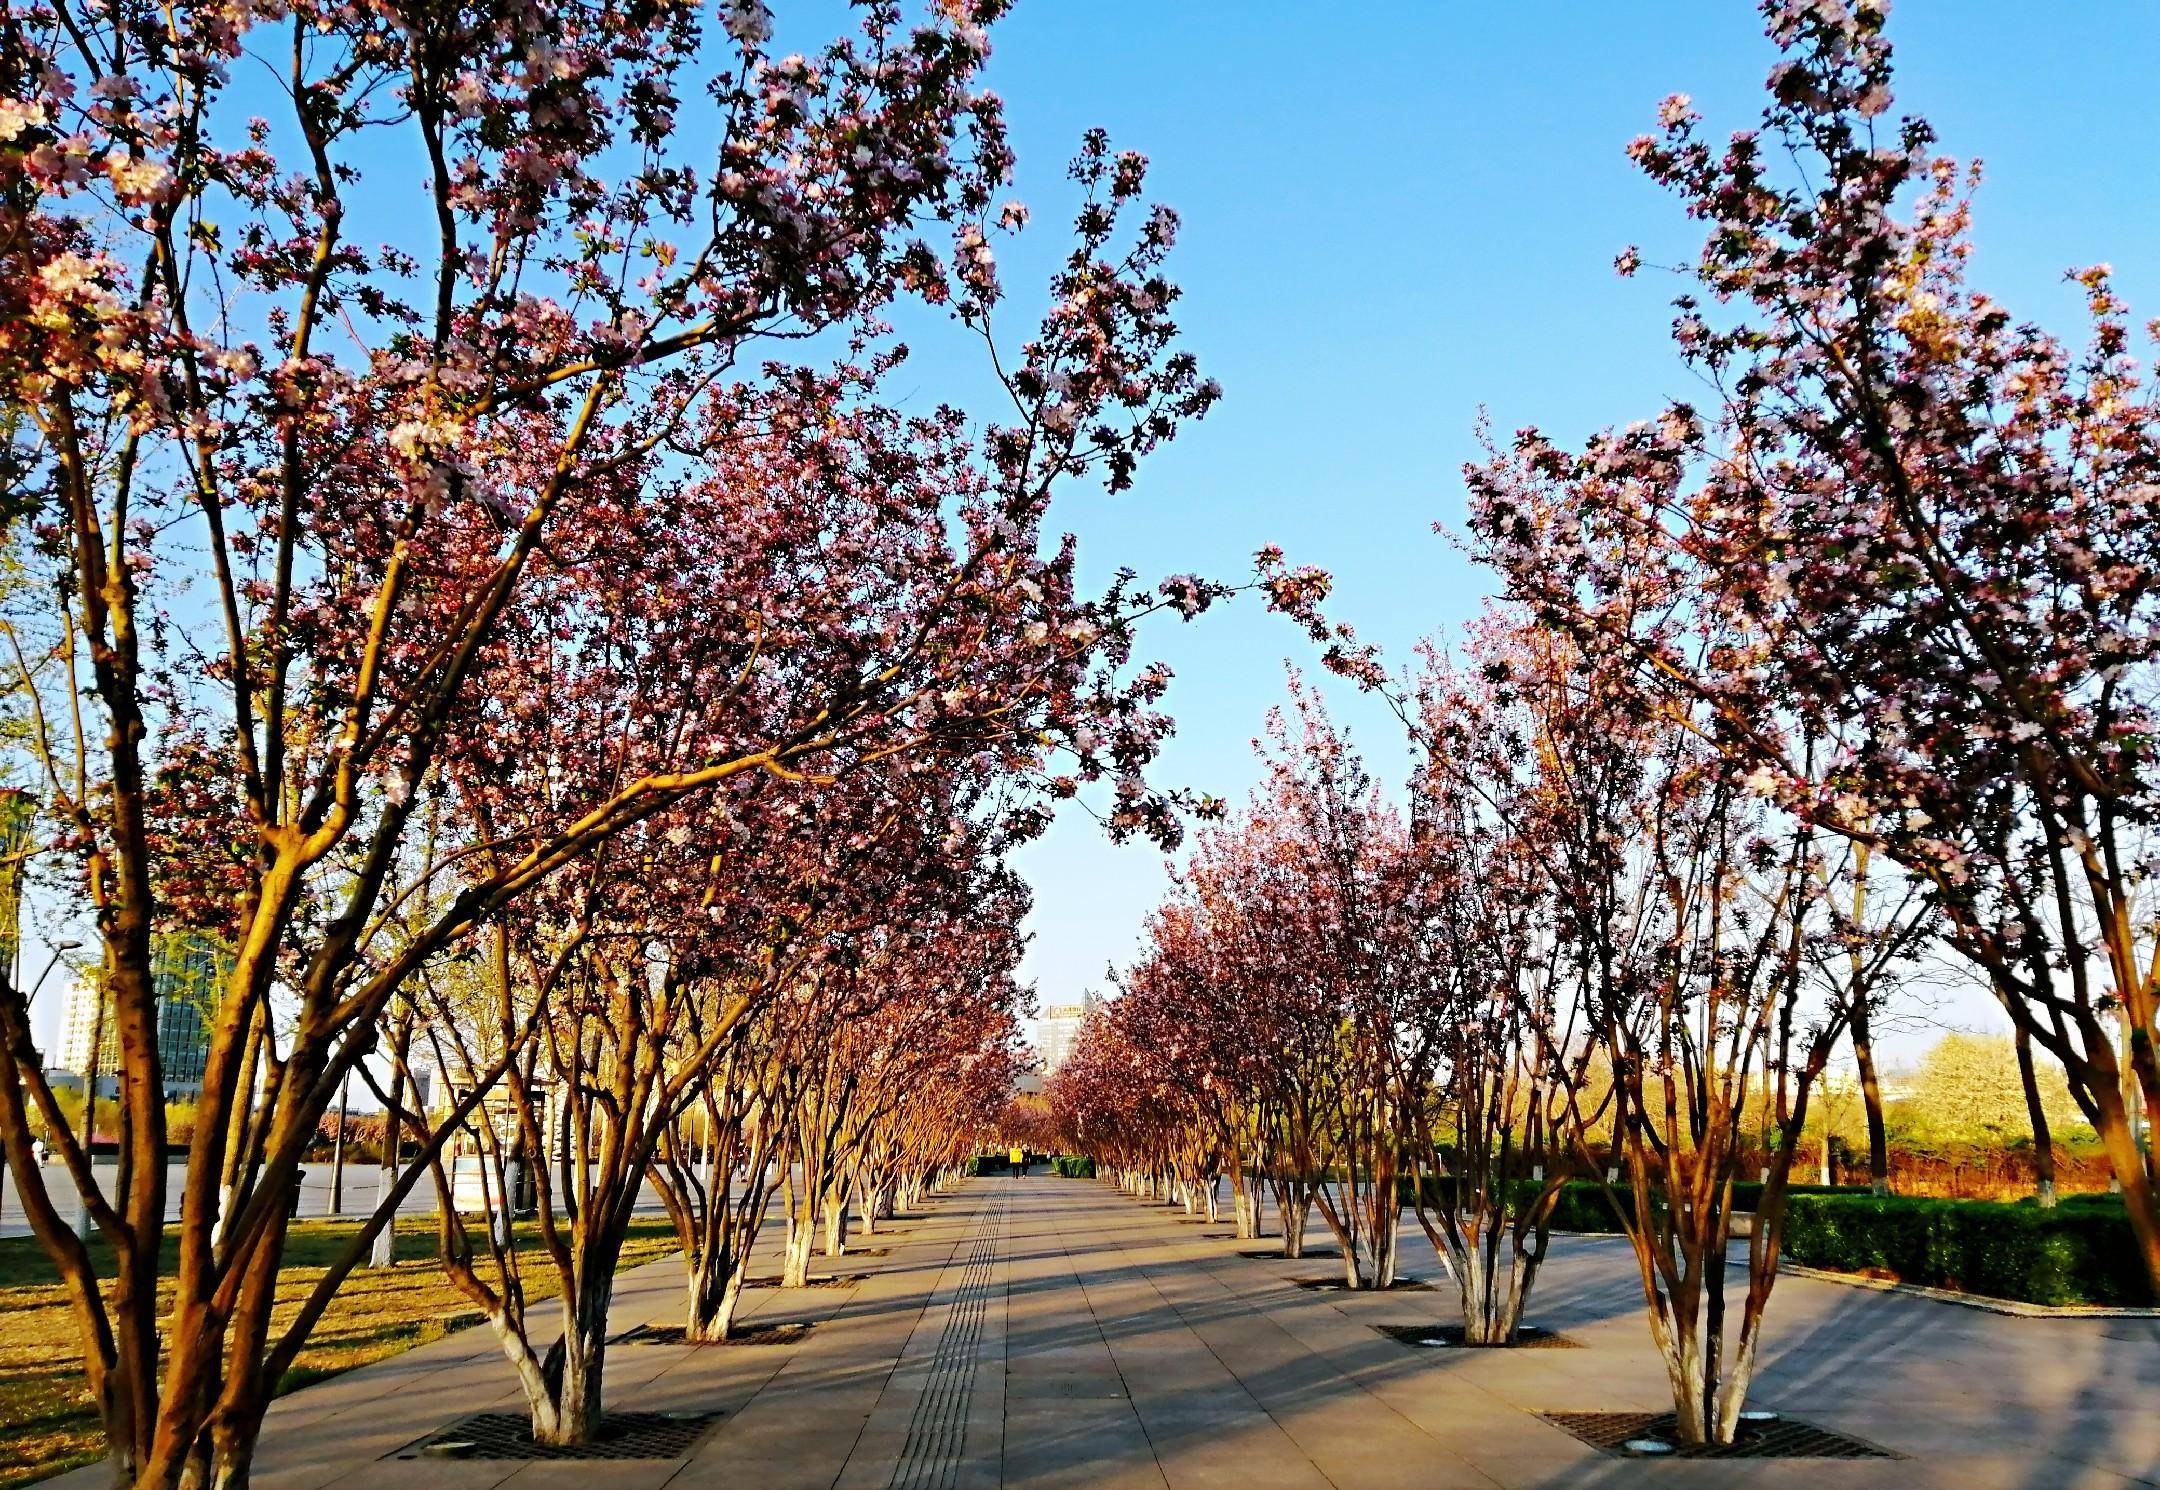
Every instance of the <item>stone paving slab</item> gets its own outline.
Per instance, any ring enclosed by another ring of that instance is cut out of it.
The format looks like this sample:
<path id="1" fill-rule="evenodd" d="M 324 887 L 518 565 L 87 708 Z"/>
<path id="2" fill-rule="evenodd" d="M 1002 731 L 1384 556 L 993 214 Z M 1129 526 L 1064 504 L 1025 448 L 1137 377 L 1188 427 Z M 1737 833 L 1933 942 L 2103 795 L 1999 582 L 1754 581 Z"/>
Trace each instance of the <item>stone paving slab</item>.
<path id="1" fill-rule="evenodd" d="M 519 1407 L 514 1380 L 489 1332 L 471 1330 L 286 1397 L 272 1411 L 254 1479 L 259 1490 L 738 1490 L 1078 1490 L 1577 1490 L 1727 1490 L 2135 1490 L 2160 1484 L 2160 1340 L 2118 1322 L 2020 1319 L 1797 1277 L 1779 1281 L 1754 1400 L 1898 1450 L 1904 1460 L 1656 1463 L 1607 1459 L 1536 1416 L 1539 1411 L 1669 1408 L 1628 1250 L 1614 1239 L 1559 1237 L 1532 1301 L 1534 1322 L 1575 1338 L 1582 1349 L 1509 1352 L 1415 1350 L 1378 1327 L 1454 1321 L 1455 1299 L 1422 1236 L 1405 1234 L 1405 1266 L 1437 1287 L 1377 1295 L 1307 1292 L 1295 1279 L 1334 1274 L 1334 1262 L 1241 1258 L 1255 1244 L 1205 1235 L 1172 1208 L 1130 1199 L 1105 1185 L 1045 1177 L 972 1181 L 870 1243 L 886 1253 L 836 1265 L 865 1275 L 847 1289 L 755 1290 L 744 1297 L 746 1323 L 816 1320 L 810 1334 L 787 1344 L 733 1347 L 611 1346 L 607 1377 L 610 1408 L 718 1410 L 725 1415 L 684 1460 L 518 1464 L 400 1460 L 382 1457 L 471 1411 Z M 670 1259 L 623 1275 L 612 1328 L 678 1319 L 681 1269 Z M 96 1466 L 50 1483 L 80 1490 L 104 1483 Z"/>

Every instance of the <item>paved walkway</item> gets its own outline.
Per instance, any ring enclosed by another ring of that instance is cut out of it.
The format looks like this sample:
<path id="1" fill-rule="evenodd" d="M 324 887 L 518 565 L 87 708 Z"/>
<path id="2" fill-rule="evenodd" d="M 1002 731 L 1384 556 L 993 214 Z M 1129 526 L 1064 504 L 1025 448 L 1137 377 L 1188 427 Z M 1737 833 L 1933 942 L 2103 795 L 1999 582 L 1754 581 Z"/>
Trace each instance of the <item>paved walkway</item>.
<path id="1" fill-rule="evenodd" d="M 1625 1246 L 1603 1239 L 1561 1238 L 1535 1296 L 1534 1318 L 1584 1347 L 1486 1353 L 1412 1349 L 1374 1327 L 1448 1320 L 1454 1301 L 1448 1286 L 1364 1296 L 1302 1290 L 1294 1280 L 1334 1276 L 1332 1262 L 1245 1258 L 1227 1232 L 1092 1183 L 1041 1178 L 974 1181 L 866 1244 L 887 1252 L 818 1266 L 864 1275 L 850 1286 L 748 1294 L 750 1324 L 815 1320 L 795 1344 L 708 1347 L 626 1344 L 610 1348 L 607 1400 L 617 1410 L 716 1409 L 726 1414 L 684 1460 L 526 1464 L 384 1457 L 467 1412 L 519 1403 L 509 1372 L 487 1331 L 470 1331 L 292 1395 L 273 1410 L 254 1478 L 259 1490 L 482 1490 L 576 1485 L 594 1490 L 983 1490 L 997 1486 L 1244 1490 L 1626 1486 L 2131 1490 L 2160 1484 L 2160 1326 L 2150 1321 L 2026 1320 L 1795 1277 L 1780 1281 L 1756 1400 L 1909 1455 L 1896 1461 L 1639 1462 L 1602 1457 L 1534 1415 L 1539 1410 L 1656 1410 L 1668 1407 Z M 677 1319 L 680 1271 L 671 1260 L 625 1275 L 616 1327 Z M 1421 1239 L 1406 1246 L 1409 1272 L 1439 1278 Z M 54 1483 L 78 1490 L 103 1482 L 95 1468 Z"/>

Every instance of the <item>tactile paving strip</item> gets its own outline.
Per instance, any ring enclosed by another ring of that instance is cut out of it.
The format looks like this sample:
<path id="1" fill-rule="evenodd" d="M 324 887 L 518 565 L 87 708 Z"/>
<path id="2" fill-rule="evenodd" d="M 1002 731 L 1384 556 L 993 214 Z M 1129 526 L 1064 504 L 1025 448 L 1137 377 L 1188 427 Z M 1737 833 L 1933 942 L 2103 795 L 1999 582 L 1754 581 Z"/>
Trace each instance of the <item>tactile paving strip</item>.
<path id="1" fill-rule="evenodd" d="M 1008 1191 L 994 1208 L 986 1206 L 975 1222 L 970 1250 L 899 1458 L 889 1483 L 890 1490 L 951 1490 L 957 1481 L 976 1366 L 977 1346 L 991 1291 L 991 1279 L 1011 1200 Z"/>

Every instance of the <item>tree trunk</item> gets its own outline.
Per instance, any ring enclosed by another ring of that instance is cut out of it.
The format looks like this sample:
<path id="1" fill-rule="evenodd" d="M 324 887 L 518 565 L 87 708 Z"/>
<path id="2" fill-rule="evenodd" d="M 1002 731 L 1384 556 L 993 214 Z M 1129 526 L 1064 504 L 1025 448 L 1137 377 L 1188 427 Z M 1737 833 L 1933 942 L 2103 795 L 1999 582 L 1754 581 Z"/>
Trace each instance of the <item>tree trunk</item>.
<path id="1" fill-rule="evenodd" d="M 825 1198 L 822 1204 L 824 1239 L 823 1254 L 830 1258 L 843 1256 L 846 1246 L 848 1210 L 844 1194 L 836 1190 Z"/>
<path id="2" fill-rule="evenodd" d="M 1353 1290 L 1385 1290 L 1393 1285 L 1398 1253 L 1395 1208 L 1376 1191 L 1363 1197 L 1356 1196 L 1354 1185 L 1345 1200 L 1350 1212 L 1362 1222 L 1362 1237 L 1347 1228 L 1337 1235 L 1342 1252 L 1345 1286 Z"/>
<path id="3" fill-rule="evenodd" d="M 1259 1188 L 1241 1167 L 1233 1171 L 1232 1179 L 1236 1237 L 1242 1241 L 1259 1237 Z"/>
<path id="4" fill-rule="evenodd" d="M 881 1183 L 863 1187 L 859 1193 L 857 1209 L 857 1217 L 862 1233 L 867 1236 L 876 1234 L 876 1225 L 879 1219 L 890 1214 L 889 1196 L 891 1192 L 888 1184 Z"/>
<path id="5" fill-rule="evenodd" d="M 1887 1132 L 1883 1098 L 1873 1051 L 1868 999 L 1860 998 L 1852 1001 L 1851 1022 L 1851 1041 L 1861 1086 L 1868 1131 L 1870 1184 L 1875 1195 L 1886 1197 L 1890 1192 Z"/>
<path id="6" fill-rule="evenodd" d="M 2022 1088 L 2028 1115 L 2032 1140 L 2036 1203 L 2041 1209 L 2052 1209 L 2056 1203 L 2055 1166 L 2051 1132 L 2038 1084 L 2036 1067 L 2029 1034 L 2023 1025 L 2018 1025 L 2014 1037 Z"/>
<path id="7" fill-rule="evenodd" d="M 601 1423 L 604 1367 L 604 1325 L 588 1330 L 582 1326 L 550 1349 L 545 1368 L 552 1400 L 533 1403 L 532 1431 L 535 1442 L 563 1445 L 589 1443 L 597 1434 Z"/>
<path id="8" fill-rule="evenodd" d="M 1311 1198 L 1294 1187 L 1277 1187 L 1277 1196 L 1282 1232 L 1282 1256 L 1288 1259 L 1298 1259 L 1304 1257 L 1304 1239 L 1311 1209 Z"/>
<path id="9" fill-rule="evenodd" d="M 2112 1084 L 2094 1083 L 2091 1093 L 2098 1119 L 2095 1124 L 2121 1192 L 2141 1261 L 2156 1290 L 2160 1290 L 2160 1200 L 2131 1125 L 2122 1089 Z"/>
<path id="10" fill-rule="evenodd" d="M 1474 1244 L 1454 1260 L 1457 1274 L 1466 1345 L 1495 1346 L 1511 1343 L 1513 1332 L 1512 1322 L 1504 1318 L 1505 1310 L 1499 1306 L 1494 1276 L 1488 1265 L 1488 1255 L 1484 1246 Z"/>
<path id="11" fill-rule="evenodd" d="M 696 1263 L 689 1271 L 687 1281 L 684 1335 L 686 1340 L 699 1343 L 720 1342 L 731 1338 L 733 1317 L 740 1298 L 745 1270 L 741 1260 L 716 1249 Z"/>
<path id="12" fill-rule="evenodd" d="M 789 1233 L 784 1247 L 781 1285 L 786 1288 L 800 1288 L 807 1285 L 815 1232 L 808 1214 L 809 1207 L 806 1200 L 801 1214 L 791 1214 Z"/>

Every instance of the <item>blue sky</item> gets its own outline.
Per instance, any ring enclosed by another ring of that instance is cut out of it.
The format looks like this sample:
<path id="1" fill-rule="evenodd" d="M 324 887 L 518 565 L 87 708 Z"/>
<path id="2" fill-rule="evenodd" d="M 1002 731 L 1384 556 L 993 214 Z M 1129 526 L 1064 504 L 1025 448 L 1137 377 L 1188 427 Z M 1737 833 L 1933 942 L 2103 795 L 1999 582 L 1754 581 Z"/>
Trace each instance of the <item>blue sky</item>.
<path id="1" fill-rule="evenodd" d="M 1533 422 L 1570 439 L 1647 413 L 1692 387 L 1664 340 L 1672 284 L 1655 273 L 1620 281 L 1610 260 L 1632 242 L 1653 262 L 1682 262 L 1698 240 L 1677 206 L 1630 168 L 1623 151 L 1669 92 L 1686 91 L 1719 130 L 1753 124 L 1772 51 L 1745 2 L 1305 5 L 1024 0 L 996 33 L 991 79 L 1008 101 L 1036 225 L 1005 271 L 1016 292 L 1029 282 L 1028 254 L 1058 247 L 1059 163 L 1090 123 L 1151 157 L 1153 189 L 1185 218 L 1174 272 L 1186 289 L 1181 324 L 1226 397 L 1217 411 L 1145 467 L 1136 490 L 1115 498 L 1078 490 L 1059 518 L 1080 534 L 1091 566 L 1238 577 L 1264 542 L 1335 574 L 1337 611 L 1400 658 L 1417 638 L 1474 614 L 1485 583 L 1431 528 L 1457 519 L 1480 407 L 1502 433 Z M 1901 111 L 1927 115 L 1950 153 L 1987 164 L 1977 211 L 1975 278 L 2019 312 L 2075 333 L 2077 300 L 2060 282 L 2065 267 L 2108 259 L 2133 303 L 2160 314 L 2160 223 L 2150 171 L 2160 126 L 2143 104 L 2160 51 L 2160 8 L 2142 2 L 2045 6 L 1978 0 L 1899 0 L 1892 18 Z M 1148 650 L 1173 664 L 1179 735 L 1162 758 L 1162 778 L 1241 799 L 1257 775 L 1250 743 L 1282 689 L 1284 660 L 1311 664 L 1310 648 L 1284 623 L 1249 605 L 1153 633 Z M 1113 848 L 1077 813 L 1023 855 L 1038 896 L 1028 968 L 1046 1002 L 1066 1002 L 1126 957 L 1164 882 L 1159 855 L 1146 847 Z M 1379 712 L 1337 687 L 1331 692 L 1383 774 L 1401 775 L 1402 745 Z M 1946 1023 L 1986 1025 L 1984 1002 L 1952 994 L 1938 1012 Z M 943 359 L 927 347 L 919 369 L 928 397 Z M 1920 1027 L 1893 1043 L 1909 1051 L 1933 1038 Z"/>
<path id="2" fill-rule="evenodd" d="M 1572 440 L 1692 390 L 1665 342 L 1671 284 L 1654 273 L 1622 282 L 1610 261 L 1632 242 L 1654 263 L 1686 260 L 1697 237 L 1675 204 L 1630 169 L 1623 146 L 1651 126 L 1659 99 L 1684 90 L 1720 129 L 1752 124 L 1773 53 L 1747 0 L 1537 0 L 1508 7 L 1419 2 L 1295 6 L 1256 0 L 1023 0 L 995 32 L 990 81 L 1006 98 L 1035 227 L 1000 253 L 1016 337 L 1034 315 L 1073 203 L 1062 165 L 1090 125 L 1152 159 L 1151 191 L 1184 215 L 1175 263 L 1186 340 L 1226 390 L 1219 409 L 1144 467 L 1136 490 L 1116 497 L 1075 487 L 1054 520 L 1080 534 L 1086 570 L 1244 577 L 1254 551 L 1270 542 L 1336 576 L 1335 612 L 1400 660 L 1416 640 L 1473 616 L 1486 584 L 1431 528 L 1457 519 L 1480 408 L 1502 434 L 1532 422 Z M 2160 212 L 2150 178 L 2160 127 L 2147 101 L 2160 48 L 2160 8 L 2145 0 L 2039 5 L 1998 0 L 1897 0 L 1898 110 L 1925 113 L 1952 154 L 1987 162 L 1977 213 L 1975 279 L 2022 314 L 2074 332 L 2078 299 L 2061 282 L 2064 268 L 2108 259 L 2133 303 L 2160 315 Z M 1257 775 L 1251 743 L 1282 691 L 1285 661 L 1311 665 L 1310 649 L 1289 625 L 1250 602 L 1145 637 L 1144 651 L 1173 665 L 1178 729 L 1158 776 L 1240 801 Z M 1069 1001 L 1131 955 L 1143 917 L 1166 884 L 1159 854 L 1144 846 L 1112 847 L 1084 814 L 1072 813 L 1021 858 L 1038 895 L 1027 969 L 1047 1004 Z M 987 413 L 980 350 L 931 319 L 906 316 L 916 358 L 888 390 L 918 405 L 953 400 Z M 1401 777 L 1400 734 L 1372 703 L 1339 686 L 1328 691 L 1384 777 Z M 848 23 L 840 0 L 776 0 L 779 49 L 813 50 Z M 412 225 L 395 172 L 370 177 L 364 238 L 392 237 Z M 1983 1001 L 1947 996 L 1945 1022 L 1987 1024 Z M 57 976 L 36 1009 L 41 1034 L 58 1016 Z"/>

